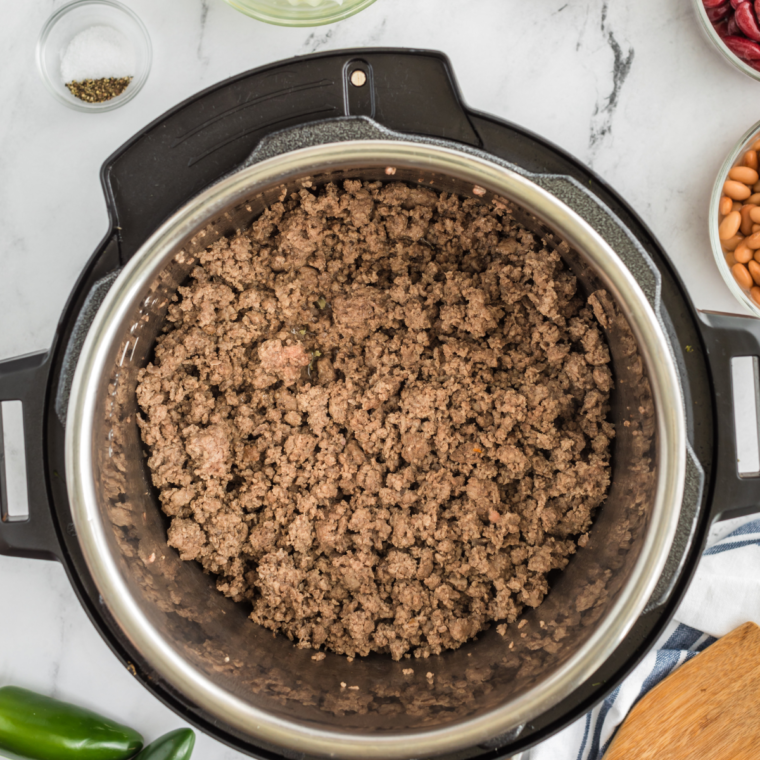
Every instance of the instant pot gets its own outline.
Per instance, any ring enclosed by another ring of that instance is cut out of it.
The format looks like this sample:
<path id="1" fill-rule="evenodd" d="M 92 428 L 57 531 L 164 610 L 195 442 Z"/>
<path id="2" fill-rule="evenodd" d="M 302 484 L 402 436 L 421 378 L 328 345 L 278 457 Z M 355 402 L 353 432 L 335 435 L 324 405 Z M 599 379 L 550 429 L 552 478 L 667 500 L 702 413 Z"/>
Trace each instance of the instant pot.
<path id="1" fill-rule="evenodd" d="M 121 661 L 151 692 L 196 727 L 256 758 L 499 758 L 512 756 L 566 726 L 610 693 L 654 643 L 683 597 L 713 521 L 754 511 L 760 496 L 758 477 L 739 477 L 732 393 L 732 359 L 760 356 L 760 321 L 750 318 L 696 312 L 664 251 L 640 219 L 605 183 L 567 154 L 525 130 L 465 107 L 445 56 L 424 50 L 360 49 L 299 58 L 247 72 L 196 95 L 155 121 L 108 159 L 102 170 L 111 230 L 88 262 L 64 310 L 51 350 L 0 363 L 0 399 L 22 401 L 30 515 L 12 520 L 3 490 L 0 554 L 61 561 L 90 618 Z M 545 602 L 499 632 L 494 626 L 460 648 L 428 659 L 393 662 L 387 654 L 349 660 L 329 652 L 323 661 L 248 621 L 246 608 L 222 596 L 196 563 L 184 563 L 166 544 L 166 523 L 150 478 L 136 420 L 136 374 L 150 359 L 168 304 L 207 245 L 246 226 L 282 193 L 351 178 L 408 182 L 508 206 L 518 220 L 560 253 L 584 292 L 606 291 L 601 321 L 611 352 L 615 381 L 610 418 L 616 427 L 610 492 L 590 532 L 590 540 L 553 579 Z"/>

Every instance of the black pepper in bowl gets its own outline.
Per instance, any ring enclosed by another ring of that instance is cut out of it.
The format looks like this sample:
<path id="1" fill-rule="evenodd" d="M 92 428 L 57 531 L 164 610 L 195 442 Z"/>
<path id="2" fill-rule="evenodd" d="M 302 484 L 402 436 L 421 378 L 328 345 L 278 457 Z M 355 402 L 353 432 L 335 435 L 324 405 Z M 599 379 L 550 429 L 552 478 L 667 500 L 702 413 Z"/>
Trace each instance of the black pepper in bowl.
<path id="1" fill-rule="evenodd" d="M 130 73 L 133 67 L 132 57 L 127 39 L 115 28 L 103 25 L 94 25 L 83 30 L 70 41 L 63 54 L 61 62 L 61 73 L 66 86 L 74 96 L 88 103 L 100 103 L 105 102 L 123 93 L 134 77 Z"/>
<path id="2" fill-rule="evenodd" d="M 83 81 L 73 81 L 66 83 L 66 86 L 73 95 L 86 102 L 94 103 L 105 102 L 121 94 L 127 88 L 133 77 L 110 78 L 92 79 L 87 79 Z"/>

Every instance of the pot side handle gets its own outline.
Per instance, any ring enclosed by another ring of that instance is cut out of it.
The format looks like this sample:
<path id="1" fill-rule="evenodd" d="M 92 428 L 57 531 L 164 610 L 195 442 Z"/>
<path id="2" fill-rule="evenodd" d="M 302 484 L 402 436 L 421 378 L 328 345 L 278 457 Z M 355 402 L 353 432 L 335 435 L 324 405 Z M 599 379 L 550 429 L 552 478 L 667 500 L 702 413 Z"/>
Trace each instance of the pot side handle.
<path id="1" fill-rule="evenodd" d="M 61 552 L 48 497 L 44 463 L 44 403 L 49 366 L 49 354 L 45 352 L 32 354 L 0 362 L 0 555 L 57 560 Z"/>
<path id="2" fill-rule="evenodd" d="M 711 519 L 720 521 L 760 512 L 760 399 L 759 373 L 757 368 L 760 364 L 760 320 L 753 317 L 707 312 L 699 312 L 700 327 L 709 364 L 714 398 L 715 418 L 714 422 L 715 444 L 714 471 L 712 477 L 712 492 L 709 496 Z M 758 447 L 758 455 L 753 466 L 751 448 Z M 746 383 L 747 367 L 751 373 Z M 739 418 L 743 424 L 736 425 Z M 743 465 L 742 475 L 739 468 Z"/>

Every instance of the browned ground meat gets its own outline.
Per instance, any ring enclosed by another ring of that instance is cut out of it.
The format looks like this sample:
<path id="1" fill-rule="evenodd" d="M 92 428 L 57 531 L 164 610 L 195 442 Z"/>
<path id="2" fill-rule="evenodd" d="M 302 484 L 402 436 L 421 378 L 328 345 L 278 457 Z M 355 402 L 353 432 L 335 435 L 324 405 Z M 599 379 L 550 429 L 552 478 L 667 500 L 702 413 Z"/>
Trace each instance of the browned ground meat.
<path id="1" fill-rule="evenodd" d="M 576 293 L 576 283 L 557 253 L 512 219 L 504 207 L 403 185 L 349 181 L 316 191 L 304 189 L 267 209 L 245 233 L 210 245 L 169 309 L 167 326 L 156 347 L 154 362 L 141 372 L 138 390 L 143 438 L 150 450 L 149 464 L 165 513 L 171 517 L 168 543 L 218 577 L 220 592 L 253 605 L 251 619 L 307 647 L 326 648 L 355 657 L 374 651 L 423 656 L 459 646 L 495 620 L 514 621 L 525 605 L 536 607 L 547 593 L 547 573 L 565 566 L 591 524 L 593 510 L 603 501 L 610 481 L 609 453 L 613 427 L 606 419 L 611 381 L 608 349 L 591 307 Z"/>

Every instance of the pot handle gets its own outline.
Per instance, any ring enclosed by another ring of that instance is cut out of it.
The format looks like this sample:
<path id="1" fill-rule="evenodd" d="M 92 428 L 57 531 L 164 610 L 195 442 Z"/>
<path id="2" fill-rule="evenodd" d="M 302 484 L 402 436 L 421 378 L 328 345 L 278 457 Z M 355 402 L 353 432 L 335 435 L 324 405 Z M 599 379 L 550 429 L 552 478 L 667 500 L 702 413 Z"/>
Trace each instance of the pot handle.
<path id="1" fill-rule="evenodd" d="M 240 165 L 266 136 L 291 127 L 348 116 L 367 116 L 394 131 L 439 137 L 476 146 L 481 143 L 464 106 L 447 56 L 434 51 L 365 48 L 315 54 L 291 59 L 249 71 L 218 84 L 176 106 L 130 140 L 103 163 L 101 177 L 113 229 L 119 230 L 121 263 L 125 264 L 163 221 L 194 196 Z"/>
<path id="2" fill-rule="evenodd" d="M 0 518 L 0 555 L 45 559 L 59 559 L 61 550 L 51 512 L 44 471 L 44 404 L 49 365 L 49 353 L 43 352 L 0 362 Z"/>
<path id="3" fill-rule="evenodd" d="M 700 326 L 710 368 L 714 396 L 716 453 L 712 480 L 712 492 L 709 499 L 712 520 L 724 520 L 760 512 L 760 455 L 756 466 L 748 465 L 754 471 L 741 474 L 739 469 L 740 455 L 743 451 L 736 422 L 737 402 L 743 403 L 746 397 L 746 408 L 741 410 L 754 437 L 754 446 L 760 442 L 760 398 L 757 367 L 760 356 L 760 321 L 754 317 L 700 312 Z M 743 358 L 751 360 L 755 368 L 752 388 L 746 388 L 740 383 L 739 367 L 736 361 Z M 736 391 L 742 392 L 742 398 L 736 398 Z"/>

